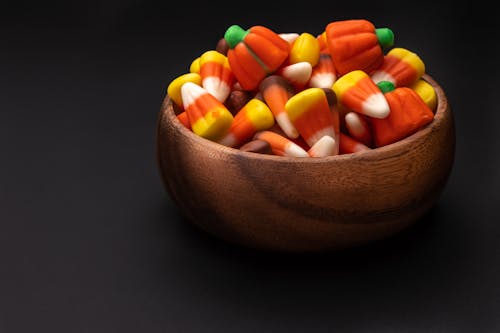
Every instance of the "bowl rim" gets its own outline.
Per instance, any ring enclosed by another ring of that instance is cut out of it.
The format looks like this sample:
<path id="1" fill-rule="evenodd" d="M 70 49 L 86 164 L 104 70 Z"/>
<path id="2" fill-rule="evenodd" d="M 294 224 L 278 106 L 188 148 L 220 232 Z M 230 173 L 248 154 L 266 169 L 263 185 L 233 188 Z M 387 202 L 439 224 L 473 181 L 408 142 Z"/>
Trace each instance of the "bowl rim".
<path id="1" fill-rule="evenodd" d="M 361 160 L 379 158 L 397 154 L 410 150 L 418 142 L 424 139 L 433 131 L 440 126 L 450 111 L 447 98 L 441 86 L 429 74 L 424 74 L 421 78 L 430 84 L 436 90 L 437 104 L 433 121 L 411 135 L 392 144 L 353 153 L 311 158 L 281 156 L 242 151 L 236 148 L 226 146 L 197 135 L 185 127 L 176 117 L 171 99 L 166 95 L 163 101 L 160 112 L 158 126 L 158 133 L 162 123 L 163 117 L 167 117 L 174 129 L 187 139 L 195 142 L 201 145 L 205 145 L 209 148 L 239 158 L 246 158 L 254 160 L 265 160 L 284 163 L 331 163 L 337 161 L 351 160 L 356 159 Z M 159 139 L 157 134 L 157 140 Z"/>

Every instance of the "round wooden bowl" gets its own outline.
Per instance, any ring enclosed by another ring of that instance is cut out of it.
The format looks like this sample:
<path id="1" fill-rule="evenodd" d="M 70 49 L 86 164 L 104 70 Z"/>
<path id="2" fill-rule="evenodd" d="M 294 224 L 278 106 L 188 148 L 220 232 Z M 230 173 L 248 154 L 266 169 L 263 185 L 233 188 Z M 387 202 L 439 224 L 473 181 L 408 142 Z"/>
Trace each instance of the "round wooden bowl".
<path id="1" fill-rule="evenodd" d="M 442 88 L 427 74 L 425 78 L 436 89 L 438 102 L 434 120 L 418 132 L 396 143 L 368 151 L 322 158 L 293 158 L 244 152 L 218 144 L 200 137 L 186 129 L 176 118 L 171 101 L 166 96 L 159 114 L 157 132 L 157 161 L 165 187 L 185 217 L 206 231 L 222 239 L 245 246 L 268 250 L 301 252 L 332 250 L 357 246 L 388 237 L 411 225 L 435 204 L 446 183 L 454 161 L 455 136 L 453 115 Z"/>

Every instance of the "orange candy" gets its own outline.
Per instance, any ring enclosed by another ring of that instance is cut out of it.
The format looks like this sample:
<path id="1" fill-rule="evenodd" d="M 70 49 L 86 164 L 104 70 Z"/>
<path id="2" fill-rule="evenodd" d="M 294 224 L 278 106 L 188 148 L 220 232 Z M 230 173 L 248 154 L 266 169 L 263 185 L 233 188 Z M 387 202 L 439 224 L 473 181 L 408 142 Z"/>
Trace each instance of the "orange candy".
<path id="1" fill-rule="evenodd" d="M 358 20 L 348 20 L 332 22 L 328 24 L 325 30 L 326 34 L 326 42 L 331 56 L 338 74 L 340 76 L 355 70 L 361 70 L 369 74 L 378 68 L 382 63 L 384 59 L 383 48 L 393 45 L 393 36 L 391 30 L 384 28 L 380 29 L 376 29 L 372 23 L 363 19 Z"/>
<path id="2" fill-rule="evenodd" d="M 358 141 L 343 133 L 340 133 L 339 152 L 341 154 L 348 154 L 357 152 L 361 151 L 370 150 L 370 148 Z"/>
<path id="3" fill-rule="evenodd" d="M 432 121 L 434 116 L 433 112 L 416 92 L 409 88 L 405 87 L 400 87 L 384 94 L 389 104 L 391 112 L 385 119 L 377 119 L 373 118 L 371 122 L 373 131 L 374 139 L 376 147 L 384 146 L 393 143 L 406 137 L 414 133 L 422 127 Z"/>
<path id="4" fill-rule="evenodd" d="M 228 55 L 228 60 L 231 68 L 238 82 L 244 90 L 253 90 L 258 87 L 261 80 L 278 69 L 288 57 L 290 50 L 290 44 L 273 31 L 263 26 L 254 26 L 247 30 L 243 30 L 239 25 L 233 25 L 227 29 L 224 37 L 229 46 Z"/>

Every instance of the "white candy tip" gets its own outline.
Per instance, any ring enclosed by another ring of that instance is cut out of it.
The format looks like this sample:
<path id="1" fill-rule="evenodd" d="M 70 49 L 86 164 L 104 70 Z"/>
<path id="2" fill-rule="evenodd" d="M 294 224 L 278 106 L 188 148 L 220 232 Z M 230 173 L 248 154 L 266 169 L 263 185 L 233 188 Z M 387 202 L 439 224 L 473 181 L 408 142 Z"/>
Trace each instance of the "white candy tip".
<path id="1" fill-rule="evenodd" d="M 358 135 L 362 135 L 363 134 L 365 129 L 362 121 L 359 114 L 358 114 L 354 112 L 350 112 L 345 115 L 345 122 L 348 129 L 348 130 L 353 132 Z"/>
<path id="2" fill-rule="evenodd" d="M 181 95 L 184 107 L 186 108 L 191 104 L 199 97 L 207 92 L 205 89 L 198 85 L 192 82 L 187 82 L 182 85 L 181 90 Z"/>
<path id="3" fill-rule="evenodd" d="M 311 76 L 312 70 L 312 65 L 308 62 L 299 62 L 294 64 L 287 66 L 282 69 L 282 75 L 287 79 L 293 83 L 302 84 L 306 84 L 309 80 Z"/>
<path id="4" fill-rule="evenodd" d="M 236 137 L 231 133 L 227 133 L 223 138 L 218 141 L 218 143 L 229 147 L 235 147 L 238 143 L 238 141 Z"/>
<path id="5" fill-rule="evenodd" d="M 284 40 L 291 44 L 299 37 L 299 34 L 297 33 L 282 33 L 278 35 Z"/>
<path id="6" fill-rule="evenodd" d="M 320 139 L 310 148 L 308 152 L 311 157 L 323 157 L 335 155 L 337 154 L 336 150 L 337 150 L 336 140 L 330 136 L 325 135 Z"/>
<path id="7" fill-rule="evenodd" d="M 364 114 L 372 117 L 382 119 L 388 116 L 390 112 L 390 108 L 386 99 L 384 95 L 380 92 L 381 93 L 376 93 L 371 95 L 364 101 L 362 106 L 362 110 Z"/>
<path id="8" fill-rule="evenodd" d="M 203 80 L 202 84 L 203 88 L 204 88 L 219 101 L 222 103 L 226 100 L 230 93 L 231 89 L 225 82 L 221 80 L 217 77 L 208 77 Z"/>
<path id="9" fill-rule="evenodd" d="M 317 73 L 312 76 L 309 82 L 309 86 L 311 87 L 322 88 L 331 88 L 335 82 L 336 80 L 336 76 L 330 73 Z"/>
<path id="10" fill-rule="evenodd" d="M 372 81 L 374 81 L 374 83 L 378 83 L 382 81 L 388 81 L 394 84 L 395 84 L 395 80 L 393 76 L 388 73 L 384 71 L 379 70 L 379 71 L 374 72 L 371 76 Z"/>
<path id="11" fill-rule="evenodd" d="M 288 138 L 292 138 L 292 139 L 296 138 L 300 135 L 299 134 L 297 130 L 292 123 L 286 112 L 283 112 L 275 116 L 276 122 L 277 122 L 279 126 L 287 136 Z"/>
<path id="12" fill-rule="evenodd" d="M 286 156 L 295 157 L 309 157 L 310 155 L 306 151 L 296 144 L 294 143 L 290 143 L 285 149 L 285 154 Z"/>

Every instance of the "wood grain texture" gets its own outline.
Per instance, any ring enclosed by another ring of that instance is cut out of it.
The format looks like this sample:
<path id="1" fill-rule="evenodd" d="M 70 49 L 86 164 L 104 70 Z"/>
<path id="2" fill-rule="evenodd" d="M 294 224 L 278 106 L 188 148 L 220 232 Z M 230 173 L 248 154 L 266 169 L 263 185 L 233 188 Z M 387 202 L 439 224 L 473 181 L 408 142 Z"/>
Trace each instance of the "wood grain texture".
<path id="1" fill-rule="evenodd" d="M 166 97 L 159 112 L 157 132 L 157 156 L 158 166 L 166 189 L 183 214 L 196 225 L 219 238 L 245 246 L 268 250 L 302 252 L 331 250 L 361 245 L 390 236 L 414 223 L 436 203 L 446 183 L 454 161 L 455 135 L 453 115 L 442 88 L 426 74 L 425 79 L 436 88 L 438 102 L 435 118 L 430 124 L 411 136 L 396 143 L 369 151 L 323 158 L 292 158 L 245 152 L 223 146 L 197 136 L 182 126 L 176 118 L 171 101 Z"/>

